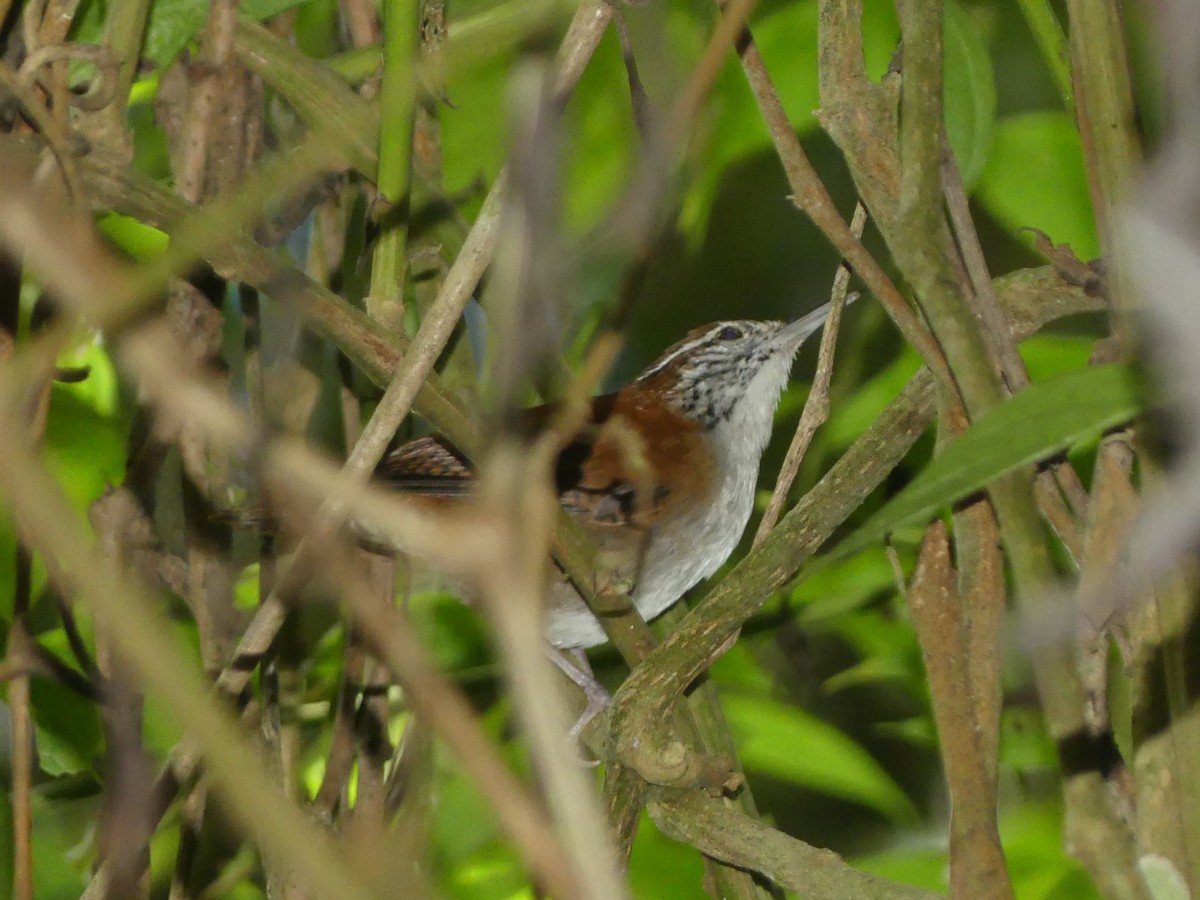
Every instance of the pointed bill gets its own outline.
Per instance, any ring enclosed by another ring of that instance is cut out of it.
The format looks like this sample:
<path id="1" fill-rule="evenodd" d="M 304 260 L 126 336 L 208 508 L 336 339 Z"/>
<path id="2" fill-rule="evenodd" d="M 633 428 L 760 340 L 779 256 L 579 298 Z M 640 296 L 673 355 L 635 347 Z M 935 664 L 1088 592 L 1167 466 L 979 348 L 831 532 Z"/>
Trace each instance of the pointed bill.
<path id="1" fill-rule="evenodd" d="M 821 328 L 828 316 L 831 304 L 827 303 L 800 318 L 789 323 L 778 333 L 777 340 L 784 345 L 791 345 L 797 348 L 810 336 Z M 860 295 L 853 293 L 846 297 L 846 306 L 854 301 Z"/>

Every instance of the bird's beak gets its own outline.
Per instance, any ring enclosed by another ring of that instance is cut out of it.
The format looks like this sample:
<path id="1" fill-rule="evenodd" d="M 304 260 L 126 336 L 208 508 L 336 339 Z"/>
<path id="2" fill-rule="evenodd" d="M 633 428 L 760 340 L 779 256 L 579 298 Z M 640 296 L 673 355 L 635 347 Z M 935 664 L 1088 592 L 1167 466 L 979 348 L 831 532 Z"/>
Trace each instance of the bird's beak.
<path id="1" fill-rule="evenodd" d="M 828 316 L 831 304 L 827 303 L 800 318 L 788 324 L 779 332 L 777 339 L 782 346 L 791 346 L 798 349 L 806 339 L 821 328 Z M 849 295 L 846 301 L 847 305 L 859 296 L 855 293 Z"/>

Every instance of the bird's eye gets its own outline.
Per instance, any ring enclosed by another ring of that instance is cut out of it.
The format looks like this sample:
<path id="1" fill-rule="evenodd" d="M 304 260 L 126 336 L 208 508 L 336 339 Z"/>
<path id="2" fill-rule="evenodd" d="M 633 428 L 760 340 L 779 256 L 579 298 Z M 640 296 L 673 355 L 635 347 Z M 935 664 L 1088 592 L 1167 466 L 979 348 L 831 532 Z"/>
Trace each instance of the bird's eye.
<path id="1" fill-rule="evenodd" d="M 717 338 L 724 341 L 730 341 L 742 338 L 744 334 L 740 328 L 732 325 L 725 325 L 718 333 Z"/>

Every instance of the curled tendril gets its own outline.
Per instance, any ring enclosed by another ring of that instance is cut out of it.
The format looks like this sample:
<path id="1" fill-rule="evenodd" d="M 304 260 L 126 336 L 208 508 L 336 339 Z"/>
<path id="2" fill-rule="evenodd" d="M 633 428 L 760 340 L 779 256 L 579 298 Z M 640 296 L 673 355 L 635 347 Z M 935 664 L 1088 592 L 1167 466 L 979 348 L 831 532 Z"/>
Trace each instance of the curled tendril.
<path id="1" fill-rule="evenodd" d="M 7 89 L 19 104 L 27 120 L 41 133 L 61 172 L 69 195 L 73 202 L 79 202 L 83 196 L 69 145 L 69 137 L 65 130 L 50 113 L 30 86 L 26 85 L 10 67 L 0 62 L 0 88 Z"/>
<path id="2" fill-rule="evenodd" d="M 42 80 L 42 71 L 45 67 L 61 60 L 74 60 L 92 63 L 97 69 L 97 77 L 92 80 L 86 92 L 70 97 L 71 106 L 87 111 L 96 111 L 108 105 L 114 97 L 117 83 L 118 63 L 109 48 L 100 46 L 64 43 L 39 48 L 28 56 L 16 75 L 23 87 L 31 87 L 35 82 L 48 91 L 50 87 Z"/>

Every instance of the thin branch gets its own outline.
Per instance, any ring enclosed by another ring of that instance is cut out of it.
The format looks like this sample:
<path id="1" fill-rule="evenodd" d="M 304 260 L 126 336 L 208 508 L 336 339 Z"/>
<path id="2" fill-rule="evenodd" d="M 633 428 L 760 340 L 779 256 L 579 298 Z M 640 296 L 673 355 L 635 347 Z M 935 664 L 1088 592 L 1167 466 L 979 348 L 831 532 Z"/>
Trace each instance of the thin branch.
<path id="1" fill-rule="evenodd" d="M 977 714 L 969 656 L 963 651 L 970 645 L 960 597 L 957 590 L 946 525 L 938 519 L 928 527 L 918 558 L 917 567 L 907 593 L 907 603 L 920 644 L 932 695 L 934 716 L 951 800 L 950 863 L 951 894 L 956 897 L 1004 898 L 1013 896 L 996 822 L 994 764 L 986 752 Z"/>
<path id="2" fill-rule="evenodd" d="M 995 294 L 987 264 L 970 211 L 965 189 L 950 145 L 943 129 L 941 176 L 942 188 L 954 233 L 970 282 L 963 286 L 963 296 L 978 321 L 981 333 L 1010 391 L 1014 392 L 1030 384 L 1028 373 L 1012 339 Z M 1039 507 L 1078 563 L 1083 550 L 1081 519 L 1087 515 L 1087 494 L 1074 467 L 1061 460 L 1035 475 L 1035 491 Z M 1064 500 L 1064 494 L 1070 504 L 1069 509 Z"/>
<path id="3" fill-rule="evenodd" d="M 761 822 L 724 807 L 719 800 L 694 792 L 658 790 L 656 799 L 649 806 L 649 812 L 656 825 L 668 836 L 697 847 L 705 853 L 729 864 L 764 874 L 773 883 L 809 900 L 932 900 L 940 895 L 857 870 L 830 851 L 814 847 L 791 837 Z"/>
<path id="4" fill-rule="evenodd" d="M 27 549 L 20 545 L 16 549 L 14 603 L 13 619 L 9 631 L 5 664 L 15 669 L 7 691 L 7 700 L 10 712 L 12 757 L 11 764 L 13 867 L 13 900 L 33 900 L 33 832 L 32 791 L 34 734 L 31 710 L 29 675 L 33 662 L 25 621 L 30 599 L 32 561 Z"/>
<path id="5" fill-rule="evenodd" d="M 754 546 L 758 547 L 778 521 L 788 494 L 817 429 L 827 420 L 829 412 L 829 391 L 832 377 L 834 348 L 839 331 L 842 312 L 846 302 L 850 271 L 843 262 L 836 272 L 831 296 L 829 316 L 825 324 L 818 355 L 818 361 L 812 385 L 791 443 L 787 452 L 769 502 L 754 538 Z M 866 208 L 859 201 L 853 214 L 851 229 L 856 238 L 861 238 L 866 220 Z"/>
<path id="6" fill-rule="evenodd" d="M 188 110 L 183 122 L 182 163 L 176 175 L 176 183 L 181 195 L 191 203 L 198 203 L 205 198 L 205 179 L 217 104 L 224 74 L 230 58 L 238 5 L 237 0 L 217 0 L 210 6 L 201 45 L 201 51 L 195 73 L 189 80 L 190 84 Z"/>

